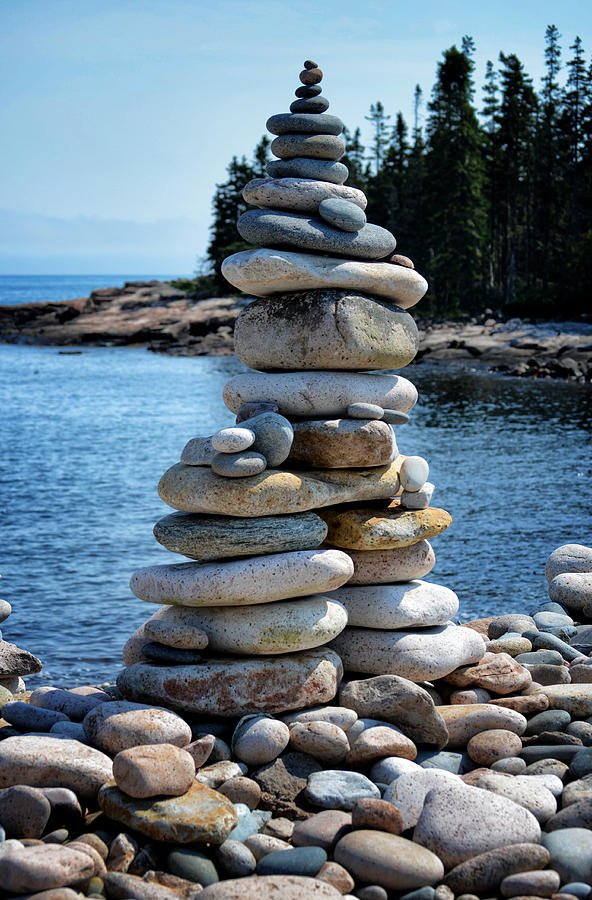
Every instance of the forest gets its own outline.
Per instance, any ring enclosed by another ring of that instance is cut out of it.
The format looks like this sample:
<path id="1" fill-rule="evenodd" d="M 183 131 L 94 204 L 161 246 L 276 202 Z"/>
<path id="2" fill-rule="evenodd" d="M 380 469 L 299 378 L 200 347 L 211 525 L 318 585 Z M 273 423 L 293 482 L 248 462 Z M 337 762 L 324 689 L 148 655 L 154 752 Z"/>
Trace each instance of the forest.
<path id="1" fill-rule="evenodd" d="M 347 122 L 345 162 L 351 172 L 347 183 L 362 189 L 368 197 L 367 220 L 390 229 L 397 237 L 397 251 L 410 257 L 431 286 L 422 306 L 422 315 L 437 318 L 472 316 L 489 308 L 500 315 L 538 318 L 583 316 L 590 312 L 588 300 L 592 273 L 592 63 L 587 65 L 581 38 L 575 37 L 565 62 L 558 27 L 551 25 L 546 28 L 544 49 L 545 69 L 540 89 L 536 90 L 517 54 L 500 52 L 497 64 L 488 61 L 479 99 L 475 83 L 474 42 L 469 36 L 443 52 L 429 100 L 425 104 L 420 86 L 415 86 L 414 121 L 410 127 L 400 112 L 393 117 L 382 100 L 371 104 L 368 116 L 372 137 L 368 146 L 363 145 L 360 125 Z M 235 156 L 228 165 L 226 181 L 216 187 L 207 263 L 210 271 L 196 278 L 198 290 L 208 294 L 229 292 L 218 268 L 224 257 L 247 246 L 239 240 L 234 223 L 246 206 L 240 192 L 249 179 L 264 176 L 270 140 L 263 136 L 251 159 Z"/>

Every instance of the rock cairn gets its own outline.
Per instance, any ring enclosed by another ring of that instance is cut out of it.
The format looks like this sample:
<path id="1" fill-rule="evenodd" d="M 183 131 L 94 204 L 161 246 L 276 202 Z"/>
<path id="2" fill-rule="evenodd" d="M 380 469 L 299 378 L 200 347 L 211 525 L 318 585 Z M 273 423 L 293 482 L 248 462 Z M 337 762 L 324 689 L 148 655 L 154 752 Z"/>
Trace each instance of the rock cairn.
<path id="1" fill-rule="evenodd" d="M 40 672 L 42 668 L 42 664 L 40 660 L 28 651 L 24 650 L 13 644 L 4 640 L 0 630 L 0 704 L 12 700 L 13 695 L 23 693 L 26 689 L 23 677 Z M 11 604 L 4 599 L 0 599 L 0 623 L 5 623 L 12 611 Z"/>

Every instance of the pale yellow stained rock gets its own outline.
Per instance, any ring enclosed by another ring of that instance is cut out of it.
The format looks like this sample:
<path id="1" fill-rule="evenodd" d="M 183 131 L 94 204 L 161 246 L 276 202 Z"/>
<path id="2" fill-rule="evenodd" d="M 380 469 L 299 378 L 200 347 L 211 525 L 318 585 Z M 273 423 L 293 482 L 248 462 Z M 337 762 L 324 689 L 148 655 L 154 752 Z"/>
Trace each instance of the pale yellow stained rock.
<path id="1" fill-rule="evenodd" d="M 371 508 L 339 510 L 330 510 L 319 513 L 328 525 L 327 543 L 340 547 L 358 550 L 377 550 L 394 549 L 409 546 L 422 540 L 432 538 L 448 528 L 453 518 L 445 510 L 431 507 L 421 510 L 410 510 L 394 507 L 383 511 Z"/>

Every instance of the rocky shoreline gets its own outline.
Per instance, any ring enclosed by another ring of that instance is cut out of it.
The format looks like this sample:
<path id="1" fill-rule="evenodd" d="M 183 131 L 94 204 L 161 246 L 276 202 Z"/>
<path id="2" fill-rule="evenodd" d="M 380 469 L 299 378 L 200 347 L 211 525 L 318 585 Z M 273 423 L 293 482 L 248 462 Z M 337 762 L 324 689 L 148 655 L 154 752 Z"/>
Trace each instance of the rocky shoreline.
<path id="1" fill-rule="evenodd" d="M 233 333 L 236 319 L 251 297 L 235 296 L 197 300 L 166 282 L 129 282 L 122 288 L 109 288 L 93 291 L 90 297 L 56 303 L 35 303 L 0 307 L 0 342 L 41 344 L 64 347 L 145 345 L 150 351 L 180 355 L 230 355 L 234 352 Z M 592 381 L 592 323 L 544 322 L 535 324 L 517 319 L 505 320 L 495 319 L 487 312 L 479 318 L 466 322 L 439 323 L 418 319 L 420 346 L 415 362 L 450 362 L 481 370 L 529 378 L 561 379 L 581 383 Z"/>

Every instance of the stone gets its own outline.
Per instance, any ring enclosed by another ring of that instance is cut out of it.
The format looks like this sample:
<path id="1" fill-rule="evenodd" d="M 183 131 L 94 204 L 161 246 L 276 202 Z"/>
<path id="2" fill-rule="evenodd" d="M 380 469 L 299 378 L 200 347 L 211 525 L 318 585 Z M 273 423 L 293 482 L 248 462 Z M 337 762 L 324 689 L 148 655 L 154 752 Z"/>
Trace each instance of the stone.
<path id="1" fill-rule="evenodd" d="M 104 691 L 93 687 L 83 687 L 66 690 L 59 689 L 49 686 L 42 686 L 33 691 L 29 699 L 29 704 L 36 707 L 59 712 L 73 720 L 81 721 L 92 708 L 105 702 L 111 702 L 113 698 Z"/>
<path id="2" fill-rule="evenodd" d="M 282 211 L 254 209 L 242 213 L 237 222 L 237 229 L 243 240 L 256 246 L 275 247 L 294 247 L 299 250 L 312 251 L 364 259 L 380 259 L 393 250 L 397 242 L 390 232 L 380 226 L 367 224 L 355 233 L 344 232 L 325 223 L 322 219 L 301 214 Z M 300 168 L 300 159 L 292 160 L 292 164 Z M 266 171 L 274 177 L 277 173 L 270 171 L 273 162 Z M 303 175 L 302 170 L 285 174 Z"/>
<path id="3" fill-rule="evenodd" d="M 358 764 L 384 757 L 398 756 L 414 760 L 417 754 L 417 749 L 414 743 L 394 726 L 390 725 L 376 725 L 365 729 L 357 736 L 350 736 L 350 744 L 351 748 L 345 760 L 350 764 Z"/>
<path id="4" fill-rule="evenodd" d="M 442 786 L 429 792 L 425 800 L 422 812 L 414 831 L 413 840 L 437 854 L 446 868 L 450 868 L 488 850 L 518 843 L 538 843 L 541 835 L 539 823 L 531 813 L 507 798 L 459 783 Z"/>
<path id="5" fill-rule="evenodd" d="M 390 550 L 408 546 L 425 539 L 429 539 L 443 532 L 452 523 L 452 518 L 445 510 L 434 508 L 415 511 L 398 507 L 381 510 L 366 508 L 324 511 L 320 513 L 328 526 L 327 542 L 346 549 L 361 550 Z"/>
<path id="6" fill-rule="evenodd" d="M 270 467 L 276 467 L 282 464 L 288 458 L 294 437 L 293 429 L 289 420 L 275 412 L 267 411 L 249 418 L 249 428 L 255 433 L 255 440 L 252 449 L 262 454 Z"/>
<path id="7" fill-rule="evenodd" d="M 261 790 L 258 784 L 252 779 L 241 776 L 236 776 L 223 783 L 218 789 L 220 793 L 229 798 L 234 804 L 241 803 L 247 806 L 252 810 L 257 807 L 261 796 Z"/>
<path id="8" fill-rule="evenodd" d="M 54 844 L 40 844 L 20 849 L 0 856 L 0 880 L 3 890 L 11 894 L 23 894 L 82 883 L 93 875 L 95 866 L 92 860 L 84 853 Z"/>
<path id="9" fill-rule="evenodd" d="M 311 179 L 341 185 L 348 179 L 349 169 L 342 163 L 304 157 L 286 160 L 273 160 L 266 165 L 266 172 L 272 179 L 283 179 L 287 178 L 302 179 Z"/>
<path id="10" fill-rule="evenodd" d="M 22 701 L 10 701 L 2 704 L 2 718 L 16 728 L 24 732 L 31 731 L 41 732 L 50 730 L 55 723 L 61 721 L 68 721 L 68 717 L 62 713 L 52 710 L 38 708 Z"/>
<path id="11" fill-rule="evenodd" d="M 335 161 L 339 160 L 345 151 L 345 141 L 341 136 L 332 134 L 303 134 L 281 134 L 272 141 L 270 147 L 272 154 L 283 160 L 306 158 Z"/>
<path id="12" fill-rule="evenodd" d="M 510 776 L 492 773 L 483 776 L 478 782 L 478 789 L 492 792 L 500 796 L 505 797 L 524 808 L 529 810 L 542 825 L 556 812 L 557 806 L 554 796 L 545 786 L 537 782 L 537 776 L 522 775 Z"/>
<path id="13" fill-rule="evenodd" d="M 321 706 L 284 715 L 283 719 L 290 728 L 296 723 L 307 724 L 314 722 L 326 722 L 337 726 L 345 732 L 349 730 L 353 724 L 357 721 L 358 717 L 357 713 L 353 710 L 346 707 L 342 706 Z"/>
<path id="14" fill-rule="evenodd" d="M 242 843 L 238 841 L 227 839 L 217 848 L 217 862 L 227 875 L 232 876 L 243 877 L 251 874 L 255 871 L 256 865 L 256 860 L 252 852 Z"/>
<path id="15" fill-rule="evenodd" d="M 158 617 L 160 610 L 144 623 L 144 635 L 152 640 L 171 648 L 186 650 L 201 650 L 208 646 L 208 636 L 203 630 L 195 626 L 191 620 L 192 610 L 183 615 L 183 608 L 166 607 L 162 610 L 162 614 Z"/>
<path id="16" fill-rule="evenodd" d="M 563 709 L 569 712 L 573 718 L 586 718 L 592 716 L 592 684 L 554 684 L 556 685 L 543 686 L 542 691 L 548 697 L 550 708 L 555 709 Z"/>
<path id="17" fill-rule="evenodd" d="M 419 343 L 417 327 L 410 314 L 380 299 L 372 299 L 360 294 L 345 290 L 317 290 L 281 293 L 255 301 L 243 309 L 235 323 L 234 338 L 236 355 L 248 367 L 261 370 L 304 369 L 319 369 L 323 366 L 331 370 L 392 369 L 404 367 L 415 357 Z"/>
<path id="18" fill-rule="evenodd" d="M 558 574 L 573 573 L 588 573 L 592 572 L 592 548 L 577 544 L 567 544 L 559 547 L 550 554 L 545 567 L 545 575 L 549 584 Z"/>
<path id="19" fill-rule="evenodd" d="M 366 550 L 362 551 L 348 550 L 348 554 L 354 563 L 354 574 L 349 580 L 348 585 L 377 584 L 390 584 L 398 582 L 408 582 L 425 577 L 433 569 L 436 559 L 433 549 L 427 540 L 421 540 L 407 547 L 388 550 Z"/>
<path id="20" fill-rule="evenodd" d="M 197 887 L 176 876 L 166 873 L 156 873 L 152 871 L 143 878 L 128 873 L 116 872 L 108 872 L 104 878 L 104 889 L 108 896 L 114 900 L 180 900 L 194 900 L 197 892 Z"/>
<path id="21" fill-rule="evenodd" d="M 194 780 L 189 790 L 183 796 L 175 797 L 135 799 L 127 796 L 112 783 L 105 784 L 99 792 L 98 799 L 100 808 L 108 817 L 124 824 L 153 840 L 180 843 L 223 843 L 237 823 L 238 819 L 234 806 L 226 797 Z"/>
<path id="22" fill-rule="evenodd" d="M 158 795 L 179 796 L 188 791 L 194 779 L 196 767 L 192 756 L 176 746 L 165 744 L 146 745 L 131 747 L 118 753 L 113 761 L 113 776 L 119 789 L 130 796 L 137 799 L 153 797 Z"/>
<path id="23" fill-rule="evenodd" d="M 573 803 L 592 798 L 592 775 L 587 775 L 582 778 L 572 782 L 564 788 L 562 796 L 562 805 L 564 809 Z"/>
<path id="24" fill-rule="evenodd" d="M 125 669 L 116 680 L 119 688 L 128 699 L 155 699 L 183 712 L 214 714 L 218 716 L 239 716 L 249 713 L 265 712 L 275 714 L 316 705 L 333 699 L 342 676 L 342 666 L 340 658 L 328 648 L 324 648 L 275 657 L 252 659 L 211 659 L 196 666 L 163 667 L 139 662 Z"/>
<path id="25" fill-rule="evenodd" d="M 227 880 L 207 887 L 200 894 L 200 900 L 275 900 L 281 896 L 281 900 L 328 900 L 339 900 L 342 896 L 338 890 L 328 883 L 304 876 L 288 875 L 278 875 L 258 876 Z"/>
<path id="26" fill-rule="evenodd" d="M 91 744 L 108 753 L 116 754 L 123 750 L 141 745 L 160 744 L 171 744 L 182 748 L 191 742 L 191 729 L 182 718 L 170 710 L 122 700 L 99 706 L 89 712 L 83 721 L 85 735 Z"/>
<path id="27" fill-rule="evenodd" d="M 522 714 L 510 709 L 488 703 L 486 704 L 453 704 L 449 706 L 440 706 L 436 708 L 444 720 L 449 736 L 448 748 L 464 747 L 472 737 L 484 731 L 492 729 L 503 729 L 518 735 L 523 734 L 526 728 L 527 720 Z"/>
<path id="28" fill-rule="evenodd" d="M 536 651 L 522 653 L 515 657 L 516 661 L 524 665 L 528 664 L 533 665 L 544 664 L 562 666 L 564 661 L 563 658 L 559 652 L 554 650 L 547 650 L 544 649 Z"/>
<path id="29" fill-rule="evenodd" d="M 439 769 L 424 769 L 420 767 L 418 771 L 403 773 L 390 784 L 383 796 L 384 801 L 394 806 L 399 812 L 402 822 L 402 830 L 406 830 L 415 826 L 421 814 L 426 796 L 431 790 L 450 784 L 458 784 L 460 780 L 458 775 Z"/>
<path id="30" fill-rule="evenodd" d="M 492 693 L 503 694 L 521 690 L 530 684 L 532 679 L 528 671 L 519 663 L 506 653 L 499 653 L 493 654 L 487 651 L 480 661 L 475 665 L 460 669 L 449 675 L 446 680 L 458 687 L 474 686 L 483 688 Z"/>
<path id="31" fill-rule="evenodd" d="M 389 424 L 394 425 L 403 425 L 409 423 L 409 416 L 404 412 L 394 409 L 390 409 L 384 408 L 383 420 Z"/>
<path id="32" fill-rule="evenodd" d="M 581 656 L 581 652 L 573 648 L 567 643 L 551 633 L 537 631 L 525 631 L 524 636 L 531 640 L 534 649 L 553 649 L 559 651 L 565 660 L 570 661 L 577 659 Z"/>
<path id="33" fill-rule="evenodd" d="M 324 96 L 314 95 L 308 98 L 298 99 L 292 102 L 289 109 L 293 113 L 312 113 L 317 114 L 325 112 L 329 107 L 329 102 Z M 308 90 L 320 86 L 314 85 L 301 88 Z"/>
<path id="34" fill-rule="evenodd" d="M 328 420 L 324 419 L 294 423 L 294 441 L 290 454 L 290 461 L 294 460 L 314 466 L 333 468 L 348 468 L 353 467 L 364 468 L 389 464 L 398 454 L 394 433 L 390 426 L 378 420 L 340 419 Z"/>
<path id="35" fill-rule="evenodd" d="M 299 822 L 295 825 L 292 837 L 293 846 L 317 846 L 328 852 L 332 850 L 336 842 L 352 827 L 352 817 L 350 813 L 340 810 L 327 809 L 313 815 L 305 821 Z"/>
<path id="36" fill-rule="evenodd" d="M 450 695 L 449 700 L 450 704 L 465 704 L 486 703 L 491 700 L 491 696 L 489 692 L 482 688 L 466 689 L 453 691 Z"/>
<path id="37" fill-rule="evenodd" d="M 250 448 L 255 439 L 255 434 L 250 428 L 233 426 L 220 429 L 211 439 L 212 447 L 218 452 L 229 454 L 239 453 Z"/>
<path id="38" fill-rule="evenodd" d="M 550 897 L 559 890 L 560 882 L 560 875 L 554 870 L 532 870 L 529 872 L 512 874 L 503 879 L 500 886 L 500 891 L 503 897 L 533 896 L 542 897 Z"/>
<path id="39" fill-rule="evenodd" d="M 467 751 L 472 760 L 479 765 L 489 767 L 495 762 L 508 757 L 516 757 L 523 747 L 520 739 L 514 732 L 504 729 L 490 729 L 474 735 L 467 744 Z"/>
<path id="40" fill-rule="evenodd" d="M 419 456 L 410 456 L 405 458 L 401 468 L 400 477 L 400 483 L 404 490 L 408 492 L 415 492 L 420 490 L 426 482 L 429 474 L 429 466 L 426 460 Z"/>
<path id="41" fill-rule="evenodd" d="M 5 738 L 0 744 L 0 787 L 8 787 L 19 784 L 25 784 L 34 787 L 65 787 L 71 789 L 82 801 L 94 802 L 100 787 L 112 777 L 112 763 L 108 756 L 101 752 L 77 741 L 42 735 L 28 735 Z"/>
<path id="42" fill-rule="evenodd" d="M 524 760 L 518 757 L 507 757 L 505 758 L 499 759 L 491 763 L 490 767 L 492 771 L 498 772 L 511 775 L 518 775 L 524 773 L 526 768 L 526 764 Z"/>
<path id="43" fill-rule="evenodd" d="M 413 842 L 396 835 L 361 829 L 354 831 L 340 839 L 335 848 L 335 860 L 342 865 L 357 879 L 363 882 L 372 882 L 390 890 L 402 891 L 437 883 L 443 877 L 444 867 L 436 855 Z"/>
<path id="44" fill-rule="evenodd" d="M 352 419 L 381 420 L 384 412 L 378 405 L 366 403 L 351 403 L 347 409 L 347 416 Z"/>
<path id="45" fill-rule="evenodd" d="M 290 134 L 309 134 L 318 135 L 322 134 L 339 135 L 343 132 L 343 123 L 337 116 L 320 114 L 292 114 L 282 113 L 271 116 L 267 121 L 266 126 L 268 131 L 275 135 Z"/>
<path id="46" fill-rule="evenodd" d="M 280 554 L 272 554 L 230 561 L 205 563 L 192 562 L 148 567 L 134 572 L 130 584 L 133 593 L 141 599 L 153 603 L 164 603 L 195 607 L 197 613 L 191 621 L 204 630 L 213 646 L 209 631 L 205 624 L 200 625 L 199 608 L 206 607 L 202 612 L 202 618 L 215 615 L 211 607 L 234 607 L 253 604 L 258 605 L 293 597 L 304 597 L 317 592 L 332 591 L 347 581 L 353 572 L 353 564 L 346 554 L 338 550 L 306 550 Z M 227 614 L 238 615 L 239 610 Z"/>
<path id="47" fill-rule="evenodd" d="M 529 719 L 525 733 L 527 735 L 536 735 L 546 731 L 561 731 L 565 730 L 571 721 L 571 716 L 566 710 L 547 710 L 533 716 Z"/>
<path id="48" fill-rule="evenodd" d="M 209 765 L 197 772 L 196 776 L 196 780 L 208 787 L 216 789 L 232 778 L 242 776 L 247 770 L 247 766 L 242 763 L 237 763 L 230 760 L 220 760 Z"/>
<path id="49" fill-rule="evenodd" d="M 362 191 L 350 186 L 303 178 L 256 178 L 247 183 L 243 191 L 243 198 L 249 204 L 257 207 L 315 214 L 321 202 L 328 199 L 338 199 L 353 203 L 363 210 L 367 207 L 367 199 Z M 243 254 L 236 254 L 232 257 L 227 257 L 223 265 L 230 259 L 237 259 L 239 255 L 244 258 L 265 260 L 266 256 L 257 254 L 265 251 L 247 251 Z M 262 283 L 271 272 L 265 271 Z M 266 294 L 274 292 L 263 289 Z M 267 251 L 268 255 L 273 256 L 272 251 Z M 254 291 L 247 291 L 258 296 Z M 283 258 L 282 252 L 278 257 Z"/>
<path id="50" fill-rule="evenodd" d="M 167 549 L 191 558 L 205 561 L 233 557 L 282 553 L 312 548 L 321 544 L 327 533 L 327 526 L 315 513 L 309 512 L 280 516 L 265 516 L 254 519 L 237 518 L 233 519 L 226 516 L 205 516 L 176 512 L 161 519 L 154 527 L 154 537 Z"/>
<path id="51" fill-rule="evenodd" d="M 591 886 L 581 882 L 571 882 L 568 884 L 563 886 L 562 893 L 577 897 L 581 900 L 587 900 L 592 890 Z"/>
<path id="52" fill-rule="evenodd" d="M 314 721 L 307 723 L 295 722 L 289 732 L 290 743 L 294 750 L 306 753 L 328 764 L 336 764 L 344 760 L 350 748 L 346 733 L 338 726 L 329 722 L 321 721 Z"/>
<path id="53" fill-rule="evenodd" d="M 588 608 L 592 602 L 592 571 L 588 572 L 574 572 L 558 574 L 549 584 L 549 595 L 551 600 L 561 604 L 570 611 L 579 612 Z"/>
<path id="54" fill-rule="evenodd" d="M 370 771 L 370 778 L 375 784 L 384 785 L 389 785 L 403 774 L 418 772 L 422 769 L 417 763 L 410 760 L 399 757 L 388 757 L 377 762 L 373 765 Z"/>
<path id="55" fill-rule="evenodd" d="M 299 76 L 300 81 L 305 85 L 310 85 L 319 83 L 322 80 L 323 74 L 318 65 L 311 60 L 305 60 L 304 67 Z"/>
<path id="56" fill-rule="evenodd" d="M 500 638 L 488 642 L 487 651 L 499 653 L 505 652 L 514 658 L 519 662 L 523 663 L 519 656 L 528 654 L 532 648 L 530 641 L 517 634 L 507 633 Z"/>
<path id="57" fill-rule="evenodd" d="M 591 829 L 592 825 L 592 798 L 589 797 L 570 804 L 566 807 L 551 817 L 548 818 L 545 824 L 545 830 L 549 832 L 564 828 L 584 828 Z"/>
<path id="58" fill-rule="evenodd" d="M 400 496 L 400 503 L 402 507 L 411 510 L 420 510 L 427 509 L 430 505 L 433 495 L 435 489 L 435 485 L 427 481 L 419 490 L 412 492 L 405 489 Z"/>
<path id="59" fill-rule="evenodd" d="M 459 666 L 478 660 L 484 652 L 483 640 L 472 630 L 453 625 L 448 625 L 412 631 L 382 631 L 375 629 L 346 627 L 330 646 L 341 656 L 345 670 L 370 674 L 396 674 L 411 681 L 420 682 L 433 680 L 447 674 Z"/>
<path id="60" fill-rule="evenodd" d="M 181 454 L 181 462 L 187 465 L 210 466 L 217 452 L 213 446 L 211 437 L 197 437 L 189 440 L 185 446 Z"/>
<path id="61" fill-rule="evenodd" d="M 530 675 L 533 680 L 542 685 L 569 684 L 571 680 L 568 669 L 562 666 L 539 664 L 532 665 L 528 664 L 524 664 Z"/>
<path id="62" fill-rule="evenodd" d="M 417 743 L 435 745 L 439 748 L 444 747 L 448 740 L 448 733 L 444 722 L 427 691 L 411 681 L 400 676 L 388 674 L 357 681 L 351 681 L 341 686 L 339 696 L 340 703 L 344 706 L 353 709 L 361 717 L 373 717 L 378 716 L 385 721 L 397 726 L 412 740 Z"/>
<path id="63" fill-rule="evenodd" d="M 245 841 L 246 846 L 251 850 L 257 862 L 270 853 L 291 849 L 291 845 L 287 841 L 270 836 L 270 835 L 257 833 L 249 836 Z"/>
<path id="64" fill-rule="evenodd" d="M 40 838 L 44 831 L 49 820 L 51 809 L 50 802 L 39 789 L 25 785 L 16 785 L 0 791 L 0 824 L 8 838 Z"/>
<path id="65" fill-rule="evenodd" d="M 444 878 L 444 883 L 452 889 L 457 896 L 464 891 L 492 896 L 503 879 L 513 874 L 540 869 L 549 864 L 550 856 L 548 850 L 538 844 L 530 843 L 519 843 L 502 847 L 479 854 L 452 869 Z"/>
<path id="66" fill-rule="evenodd" d="M 500 616 L 494 617 L 490 623 L 488 629 L 488 638 L 495 639 L 500 637 L 505 633 L 509 631 L 521 634 L 536 627 L 534 621 L 531 616 L 515 613 L 511 613 Z"/>
<path id="67" fill-rule="evenodd" d="M 552 760 L 556 762 L 559 761 L 570 763 L 577 752 L 581 749 L 581 745 L 576 745 L 568 744 L 564 745 L 556 744 L 531 744 L 528 746 L 523 746 L 520 756 L 529 764 L 539 761 L 547 761 Z M 530 774 L 527 770 L 525 774 Z"/>
<path id="68" fill-rule="evenodd" d="M 446 587 L 419 580 L 415 580 L 407 583 L 383 585 L 344 586 L 337 589 L 332 596 L 346 608 L 349 625 L 363 627 L 371 623 L 372 629 L 404 629 L 440 625 L 444 625 L 458 613 L 459 601 L 455 592 Z"/>
<path id="69" fill-rule="evenodd" d="M 334 862 L 326 862 L 321 868 L 315 877 L 319 880 L 326 882 L 333 886 L 343 894 L 349 893 L 355 886 L 355 882 L 345 868 Z"/>
<path id="70" fill-rule="evenodd" d="M 0 623 L 6 620 L 10 615 L 12 611 L 11 604 L 5 600 L 0 599 Z"/>
<path id="71" fill-rule="evenodd" d="M 250 766 L 255 765 L 262 765 L 276 759 L 287 746 L 290 738 L 290 731 L 286 724 L 276 719 L 262 716 L 252 716 L 240 721 L 233 735 L 232 746 L 232 752 L 236 758 Z"/>
<path id="72" fill-rule="evenodd" d="M 550 854 L 550 866 L 559 873 L 562 883 L 566 883 L 570 881 L 581 881 L 588 884 L 592 884 L 592 831 L 586 828 L 562 828 L 562 829 L 542 834 L 541 842 Z"/>
<path id="73" fill-rule="evenodd" d="M 254 401 L 243 404 L 238 411 L 236 415 L 236 420 L 237 424 L 255 417 L 265 412 L 271 412 L 278 413 L 279 409 L 278 405 L 273 401 Z"/>
<path id="74" fill-rule="evenodd" d="M 379 405 L 384 408 L 395 408 L 407 413 L 417 402 L 417 391 L 411 382 L 401 376 L 333 371 L 299 372 L 266 374 L 260 373 L 245 373 L 232 377 L 223 390 L 224 402 L 231 411 L 236 412 L 247 401 L 273 399 L 277 402 L 281 413 L 287 416 L 344 416 L 350 402 L 367 402 Z"/>
<path id="75" fill-rule="evenodd" d="M 326 809 L 338 809 L 351 811 L 357 800 L 364 797 L 373 797 L 380 800 L 380 791 L 370 780 L 360 773 L 351 771 L 327 769 L 319 772 L 314 772 L 309 775 L 304 794 L 305 798 L 314 806 L 319 806 Z"/>
<path id="76" fill-rule="evenodd" d="M 276 851 L 265 855 L 262 859 L 258 861 L 256 871 L 258 875 L 296 875 L 314 877 L 327 860 L 327 855 L 321 847 L 295 847 L 287 850 Z"/>
<path id="77" fill-rule="evenodd" d="M 167 856 L 167 870 L 173 874 L 204 887 L 219 882 L 218 874 L 212 861 L 204 852 L 190 848 L 178 848 L 169 852 Z"/>
<path id="78" fill-rule="evenodd" d="M 329 198 L 321 201 L 318 208 L 318 212 L 322 219 L 331 225 L 345 232 L 352 233 L 359 231 L 366 223 L 366 216 L 359 206 L 347 200 L 338 198 Z"/>
<path id="79" fill-rule="evenodd" d="M 284 292 L 337 289 L 358 292 L 381 298 L 403 309 L 408 309 L 416 305 L 427 292 L 427 281 L 416 270 L 390 266 L 386 262 L 351 259 L 280 249 L 269 249 L 264 247 L 239 252 L 226 258 L 222 264 L 222 274 L 234 287 L 258 298 Z M 296 191 L 301 197 L 301 206 L 292 205 L 292 209 L 307 209 L 317 203 L 317 197 L 355 189 L 321 182 L 286 179 L 275 181 L 270 179 L 261 189 L 262 199 L 270 194 L 273 199 L 283 201 L 274 208 L 286 208 L 288 203 L 295 204 Z M 362 210 L 364 206 L 356 195 L 343 198 Z M 279 187 L 289 183 L 290 188 Z M 198 458 L 205 458 L 203 451 Z M 257 206 L 267 205 L 260 201 Z"/>
<path id="80" fill-rule="evenodd" d="M 579 750 L 572 759 L 570 767 L 570 772 L 577 778 L 582 778 L 588 775 L 592 774 L 592 747 L 587 747 Z"/>
<path id="81" fill-rule="evenodd" d="M 155 641 L 151 641 L 143 645 L 141 649 L 141 658 L 163 664 L 187 664 L 196 663 L 201 660 L 201 654 L 194 650 L 190 649 L 177 649 Z"/>
<path id="82" fill-rule="evenodd" d="M 18 647 L 13 644 L 0 639 L 0 677 L 5 678 L 15 676 L 24 676 L 37 673 L 41 671 L 42 665 L 41 661 L 31 653 Z"/>
<path id="83" fill-rule="evenodd" d="M 363 798 L 357 801 L 352 811 L 352 825 L 354 829 L 366 828 L 375 829 L 397 835 L 404 829 L 403 819 L 400 812 L 393 804 L 386 801 L 372 798 Z"/>
<path id="84" fill-rule="evenodd" d="M 211 465 L 212 472 L 222 477 L 229 478 L 242 478 L 251 477 L 259 474 L 265 470 L 267 466 L 267 461 L 263 455 L 253 452 L 245 452 L 236 454 L 222 453 L 218 453 L 213 457 Z"/>
<path id="85" fill-rule="evenodd" d="M 120 833 L 112 841 L 109 848 L 108 859 L 107 863 L 109 871 L 126 872 L 128 871 L 139 849 L 137 843 L 124 833 Z M 82 843 L 79 848 L 91 846 L 83 843 Z M 92 850 L 96 849 L 91 847 Z"/>

